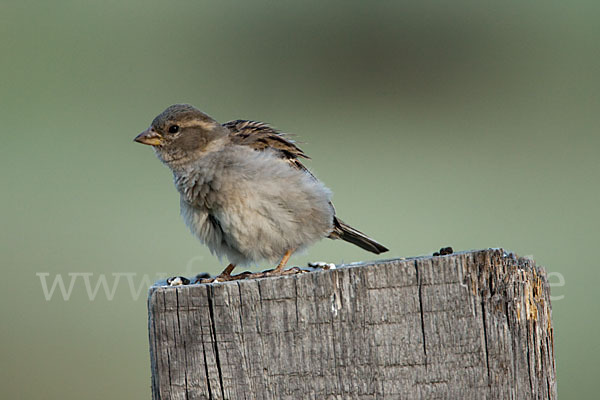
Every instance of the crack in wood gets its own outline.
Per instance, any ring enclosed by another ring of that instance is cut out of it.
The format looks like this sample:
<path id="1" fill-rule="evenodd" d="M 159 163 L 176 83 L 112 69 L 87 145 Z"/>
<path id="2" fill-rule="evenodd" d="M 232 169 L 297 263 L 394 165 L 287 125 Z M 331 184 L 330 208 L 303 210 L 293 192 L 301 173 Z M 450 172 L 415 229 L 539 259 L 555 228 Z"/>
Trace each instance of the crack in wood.
<path id="1" fill-rule="evenodd" d="M 225 399 L 224 390 L 222 371 L 222 366 L 220 361 L 218 345 L 218 340 L 216 332 L 216 327 L 214 313 L 214 304 L 213 299 L 214 293 L 214 289 L 212 286 L 208 286 L 208 291 L 207 295 L 208 305 L 211 327 L 211 333 L 215 358 L 215 365 L 217 369 L 222 399 Z"/>
<path id="2" fill-rule="evenodd" d="M 167 353 L 167 364 L 168 376 L 169 386 L 172 386 L 171 369 L 171 362 L 170 357 L 170 353 L 167 349 L 166 355 Z M 163 296 L 162 296 L 165 309 L 166 309 L 166 297 L 163 293 Z"/>
<path id="3" fill-rule="evenodd" d="M 189 399 L 188 382 L 188 374 L 187 355 L 186 342 L 184 338 L 183 340 L 184 363 L 185 365 L 184 373 L 185 385 L 185 400 Z M 183 338 L 181 327 L 180 315 L 179 296 L 179 289 L 176 289 L 175 293 L 176 299 L 176 316 L 179 336 Z"/>
<path id="4" fill-rule="evenodd" d="M 482 299 L 481 303 L 482 321 L 484 340 L 485 345 L 484 347 L 486 362 L 488 381 L 488 385 L 491 385 L 491 376 L 489 359 L 488 338 L 486 320 L 486 315 L 485 306 L 483 298 Z"/>
<path id="5" fill-rule="evenodd" d="M 419 272 L 418 265 L 418 261 L 414 259 L 414 265 L 418 286 L 418 292 L 420 315 L 421 327 L 422 339 L 423 343 L 424 363 L 427 368 L 427 350 L 425 329 L 424 316 L 423 306 L 422 289 L 422 279 Z"/>
<path id="6" fill-rule="evenodd" d="M 208 365 L 206 351 L 206 342 L 204 339 L 204 332 L 202 326 L 202 324 L 200 324 L 201 333 L 202 339 L 201 341 L 202 347 L 203 363 L 204 365 L 206 382 L 209 399 L 210 400 L 212 400 L 212 393 L 209 375 Z"/>

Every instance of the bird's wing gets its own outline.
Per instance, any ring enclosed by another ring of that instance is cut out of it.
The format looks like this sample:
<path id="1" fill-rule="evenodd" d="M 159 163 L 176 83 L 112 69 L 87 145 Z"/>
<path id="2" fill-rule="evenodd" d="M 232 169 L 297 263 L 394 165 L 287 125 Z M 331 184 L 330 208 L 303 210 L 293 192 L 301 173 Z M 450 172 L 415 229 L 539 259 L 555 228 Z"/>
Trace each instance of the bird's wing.
<path id="1" fill-rule="evenodd" d="M 283 133 L 268 125 L 262 122 L 246 120 L 235 120 L 223 124 L 231 133 L 232 142 L 236 144 L 248 146 L 256 150 L 261 151 L 269 149 L 273 151 L 281 157 L 289 162 L 291 166 L 312 175 L 304 165 L 300 162 L 299 158 L 310 159 L 296 144 Z"/>
<path id="2" fill-rule="evenodd" d="M 223 124 L 231 133 L 232 142 L 239 145 L 246 145 L 258 151 L 271 150 L 287 161 L 291 166 L 304 172 L 317 181 L 317 179 L 302 163 L 299 158 L 310 159 L 291 139 L 289 139 L 285 134 L 262 122 L 246 120 L 235 120 Z M 333 212 L 333 230 L 328 236 L 333 239 L 341 239 L 354 244 L 364 249 L 378 254 L 388 250 L 386 248 L 361 232 L 351 227 L 335 216 L 335 209 L 332 203 L 329 202 Z"/>

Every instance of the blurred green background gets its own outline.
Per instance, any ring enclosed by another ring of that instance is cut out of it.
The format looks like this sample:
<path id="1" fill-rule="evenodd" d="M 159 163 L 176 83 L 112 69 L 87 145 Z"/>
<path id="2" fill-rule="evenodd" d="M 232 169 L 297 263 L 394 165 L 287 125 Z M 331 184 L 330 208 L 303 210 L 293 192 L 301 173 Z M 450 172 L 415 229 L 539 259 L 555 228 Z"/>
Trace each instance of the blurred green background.
<path id="1" fill-rule="evenodd" d="M 592 398 L 597 392 L 600 326 L 597 253 L 599 238 L 600 7 L 597 2 L 454 2 L 188 1 L 2 1 L 0 5 L 1 237 L 0 244 L 2 272 L 0 347 L 3 397 L 14 399 L 149 399 L 150 376 L 146 319 L 146 287 L 159 276 L 201 271 L 218 272 L 221 266 L 189 233 L 179 217 L 178 197 L 167 169 L 157 161 L 150 148 L 131 142 L 166 105 L 189 101 L 222 122 L 240 118 L 263 120 L 297 135 L 312 160 L 307 164 L 333 191 L 339 216 L 393 249 L 385 257 L 404 257 L 427 254 L 449 244 L 456 250 L 501 247 L 533 257 L 549 271 L 555 299 L 553 306 L 559 394 L 563 398 Z M 314 260 L 350 262 L 375 258 L 346 243 L 327 240 L 291 260 L 295 265 Z M 67 287 L 74 276 L 72 294 L 65 302 L 58 286 L 48 302 L 41 283 L 45 278 L 49 287 L 59 275 Z M 120 278 L 111 296 L 101 289 L 91 301 L 84 284 L 87 276 L 92 290 L 103 275 L 111 287 Z M 138 297 L 127 284 L 134 283 Z"/>

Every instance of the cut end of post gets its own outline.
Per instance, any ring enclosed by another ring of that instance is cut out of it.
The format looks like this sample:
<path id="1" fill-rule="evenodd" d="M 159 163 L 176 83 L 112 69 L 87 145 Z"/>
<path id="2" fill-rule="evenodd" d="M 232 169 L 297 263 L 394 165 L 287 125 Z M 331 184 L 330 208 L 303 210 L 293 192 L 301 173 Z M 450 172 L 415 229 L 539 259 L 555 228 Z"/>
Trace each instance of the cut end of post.
<path id="1" fill-rule="evenodd" d="M 549 285 L 544 270 L 531 260 L 500 249 L 486 249 L 445 255 L 383 260 L 342 265 L 327 269 L 318 268 L 306 273 L 214 283 L 170 286 L 153 285 L 149 295 L 149 323 L 154 399 L 164 399 L 185 396 L 196 398 L 242 398 L 251 390 L 257 398 L 313 397 L 318 396 L 381 398 L 455 397 L 482 398 L 557 398 Z"/>

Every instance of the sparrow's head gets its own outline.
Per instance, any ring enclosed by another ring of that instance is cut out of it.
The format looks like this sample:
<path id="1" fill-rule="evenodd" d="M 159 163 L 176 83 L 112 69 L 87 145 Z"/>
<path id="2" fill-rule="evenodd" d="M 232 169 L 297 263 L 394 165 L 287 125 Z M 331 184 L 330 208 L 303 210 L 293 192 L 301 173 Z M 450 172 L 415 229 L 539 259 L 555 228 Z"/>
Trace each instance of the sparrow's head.
<path id="1" fill-rule="evenodd" d="M 135 137 L 134 141 L 152 146 L 161 160 L 167 163 L 188 161 L 208 151 L 217 144 L 221 144 L 223 138 L 227 137 L 227 129 L 209 116 L 192 106 L 185 104 L 176 104 L 169 107 L 155 118 L 148 129 Z"/>

